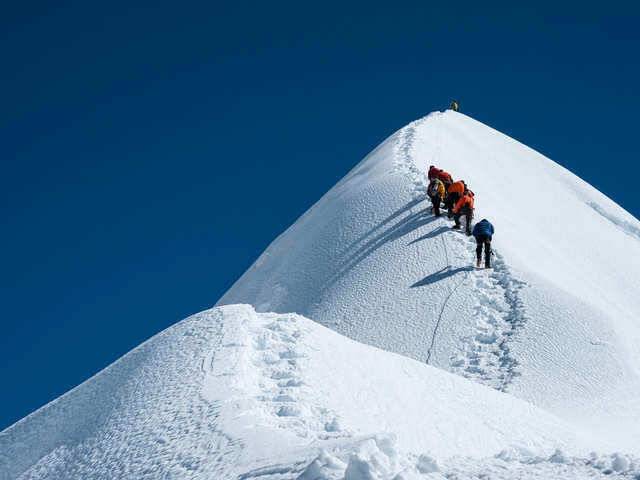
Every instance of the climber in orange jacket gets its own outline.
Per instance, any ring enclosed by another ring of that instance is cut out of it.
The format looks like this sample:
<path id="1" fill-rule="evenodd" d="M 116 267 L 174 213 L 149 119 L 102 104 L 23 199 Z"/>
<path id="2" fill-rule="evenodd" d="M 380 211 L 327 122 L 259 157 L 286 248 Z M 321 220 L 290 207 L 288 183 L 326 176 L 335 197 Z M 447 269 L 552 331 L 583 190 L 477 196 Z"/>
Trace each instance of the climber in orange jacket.
<path id="1" fill-rule="evenodd" d="M 468 236 L 471 235 L 471 224 L 473 216 L 474 204 L 474 197 L 466 192 L 460 199 L 457 203 L 454 210 L 454 217 L 455 225 L 451 228 L 456 229 L 461 229 L 460 218 L 463 214 L 466 218 L 466 233 Z"/>
<path id="2" fill-rule="evenodd" d="M 465 186 L 464 181 L 457 181 L 452 183 L 447 190 L 447 195 L 445 201 L 445 206 L 448 211 L 448 217 L 451 218 L 453 217 L 453 211 L 454 207 L 458 202 L 460 198 L 464 195 L 465 191 Z"/>

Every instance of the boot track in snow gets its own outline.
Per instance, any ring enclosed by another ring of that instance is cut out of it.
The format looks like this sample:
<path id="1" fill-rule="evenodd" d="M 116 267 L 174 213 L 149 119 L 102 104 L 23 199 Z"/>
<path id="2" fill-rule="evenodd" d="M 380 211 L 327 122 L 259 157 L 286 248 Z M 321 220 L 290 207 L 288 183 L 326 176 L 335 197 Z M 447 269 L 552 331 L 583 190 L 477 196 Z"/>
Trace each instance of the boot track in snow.
<path id="1" fill-rule="evenodd" d="M 441 236 L 447 265 L 443 271 L 448 275 L 455 270 L 467 272 L 460 281 L 455 284 L 443 302 L 426 355 L 426 363 L 430 363 L 434 347 L 437 342 L 437 335 L 450 299 L 467 280 L 471 279 L 476 298 L 473 319 L 475 323 L 473 334 L 462 338 L 458 351 L 451 354 L 449 369 L 462 376 L 501 391 L 506 391 L 513 378 L 519 375 L 517 370 L 518 362 L 508 345 L 526 322 L 526 312 L 518 293 L 526 284 L 514 278 L 501 255 L 495 252 L 494 269 L 471 274 L 472 267 L 464 268 L 475 256 L 475 244 L 459 233 L 447 232 Z M 428 198 L 426 194 L 428 183 L 425 173 L 417 167 L 413 157 L 414 143 L 417 128 L 424 122 L 440 122 L 440 114 L 436 113 L 412 123 L 399 132 L 395 147 L 396 157 L 396 168 L 408 176 L 414 186 L 414 200 L 419 201 Z M 436 143 L 430 164 L 439 165 L 441 154 L 439 147 Z M 437 124 L 435 140 L 438 144 Z M 450 250 L 455 258 L 451 258 Z"/>

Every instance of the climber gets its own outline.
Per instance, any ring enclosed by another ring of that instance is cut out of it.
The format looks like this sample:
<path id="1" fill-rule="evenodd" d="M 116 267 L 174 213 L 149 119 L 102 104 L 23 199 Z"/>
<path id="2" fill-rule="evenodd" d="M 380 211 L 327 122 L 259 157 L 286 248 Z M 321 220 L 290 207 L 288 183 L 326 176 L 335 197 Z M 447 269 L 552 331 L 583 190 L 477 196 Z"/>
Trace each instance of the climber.
<path id="1" fill-rule="evenodd" d="M 428 194 L 431 200 L 432 204 L 432 213 L 434 213 L 436 217 L 440 217 L 440 205 L 442 200 L 445 196 L 445 191 L 444 184 L 438 178 L 434 178 L 430 183 L 428 189 Z"/>
<path id="2" fill-rule="evenodd" d="M 456 100 L 453 100 L 451 103 L 449 108 L 457 112 L 459 111 L 459 106 Z"/>
<path id="3" fill-rule="evenodd" d="M 445 206 L 448 211 L 448 217 L 451 218 L 453 217 L 453 210 L 456 205 L 465 192 L 465 186 L 464 181 L 455 181 L 448 187 L 445 202 Z"/>
<path id="4" fill-rule="evenodd" d="M 430 181 L 437 177 L 438 175 L 442 170 L 432 165 L 429 167 L 428 174 L 428 178 Z"/>
<path id="5" fill-rule="evenodd" d="M 444 185 L 445 189 L 445 193 L 446 192 L 453 181 L 451 175 L 447 172 L 440 170 L 437 175 L 437 178 L 441 180 Z"/>
<path id="6" fill-rule="evenodd" d="M 464 194 L 467 195 L 467 194 L 471 196 L 471 197 L 475 197 L 475 196 L 474 192 L 470 189 L 469 188 L 467 184 L 463 181 L 462 182 L 464 185 Z"/>
<path id="7" fill-rule="evenodd" d="M 466 194 L 461 197 L 456 206 L 454 210 L 454 217 L 455 225 L 451 228 L 456 229 L 461 229 L 460 218 L 463 214 L 466 218 L 466 232 L 467 236 L 471 236 L 471 224 L 473 216 L 474 202 L 474 197 L 468 194 Z"/>
<path id="8" fill-rule="evenodd" d="M 494 233 L 494 227 L 487 219 L 483 219 L 474 226 L 473 235 L 475 237 L 477 245 L 476 251 L 477 261 L 476 267 L 481 268 L 482 251 L 484 245 L 485 255 L 485 268 L 491 268 L 491 244 L 492 236 Z"/>

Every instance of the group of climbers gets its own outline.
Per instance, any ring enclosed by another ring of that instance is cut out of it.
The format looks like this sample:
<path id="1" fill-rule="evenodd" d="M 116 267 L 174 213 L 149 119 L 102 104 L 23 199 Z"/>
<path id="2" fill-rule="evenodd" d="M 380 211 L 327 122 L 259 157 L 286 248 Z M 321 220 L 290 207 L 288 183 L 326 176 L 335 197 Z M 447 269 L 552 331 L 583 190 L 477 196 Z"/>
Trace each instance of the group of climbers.
<path id="1" fill-rule="evenodd" d="M 474 201 L 474 193 L 467 186 L 464 180 L 453 181 L 451 174 L 434 166 L 430 166 L 428 176 L 430 183 L 428 189 L 428 194 L 431 200 L 434 214 L 440 217 L 440 206 L 443 202 L 448 214 L 448 218 L 453 218 L 455 223 L 452 228 L 457 229 L 461 229 L 460 218 L 464 215 L 466 219 L 466 231 L 467 235 L 471 235 L 471 223 L 473 215 Z"/>
<path id="2" fill-rule="evenodd" d="M 465 231 L 467 236 L 474 235 L 478 246 L 476 251 L 477 255 L 477 266 L 480 268 L 483 245 L 485 252 L 485 268 L 490 268 L 491 246 L 491 240 L 494 230 L 493 226 L 485 219 L 480 222 L 471 230 L 474 208 L 474 193 L 463 180 L 454 181 L 451 174 L 432 165 L 428 172 L 429 185 L 427 191 L 432 203 L 432 212 L 437 217 L 441 217 L 440 208 L 442 203 L 446 209 L 448 217 L 454 220 L 453 229 L 461 229 L 460 219 L 464 216 L 466 223 Z"/>

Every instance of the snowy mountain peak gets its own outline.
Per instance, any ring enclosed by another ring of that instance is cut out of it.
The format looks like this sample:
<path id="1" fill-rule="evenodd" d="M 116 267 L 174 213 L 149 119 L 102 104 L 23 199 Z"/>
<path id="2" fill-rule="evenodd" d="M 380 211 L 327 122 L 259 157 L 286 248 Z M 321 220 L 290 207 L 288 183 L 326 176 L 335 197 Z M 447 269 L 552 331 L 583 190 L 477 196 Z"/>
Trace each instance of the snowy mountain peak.
<path id="1" fill-rule="evenodd" d="M 212 310 L 190 317 L 149 340 L 83 384 L 0 433 L 0 478 L 183 478 L 336 480 L 446 478 L 606 478 L 640 476 L 640 388 L 639 317 L 640 223 L 601 193 L 542 155 L 463 114 L 436 112 L 403 128 L 382 143 L 284 233 L 276 239 Z M 452 228 L 450 219 L 431 216 L 426 198 L 426 170 L 433 164 L 466 181 L 476 196 L 475 219 L 488 218 L 495 225 L 493 270 L 474 270 L 475 242 Z"/>
<path id="2" fill-rule="evenodd" d="M 250 303 L 260 311 L 297 312 L 358 341 L 423 361 L 516 396 L 575 420 L 587 420 L 591 427 L 606 433 L 615 422 L 634 420 L 628 442 L 634 443 L 640 433 L 638 406 L 640 355 L 639 345 L 640 279 L 640 223 L 612 201 L 562 167 L 524 145 L 464 115 L 450 111 L 435 112 L 408 125 L 383 142 L 282 235 L 278 237 L 217 304 Z M 429 214 L 426 171 L 432 164 L 465 181 L 475 193 L 475 220 L 487 218 L 497 227 L 493 242 L 495 257 L 493 271 L 474 271 L 475 241 L 451 229 L 452 221 Z M 602 403 L 617 407 L 601 411 Z M 616 431 L 611 434 L 620 441 L 622 435 Z"/>

